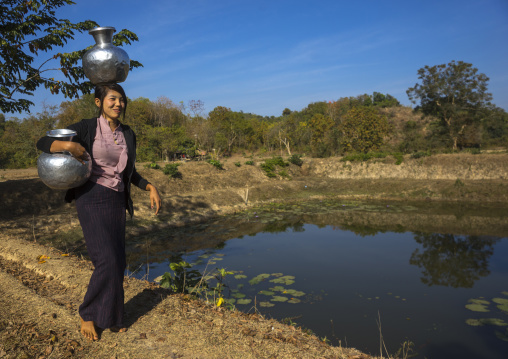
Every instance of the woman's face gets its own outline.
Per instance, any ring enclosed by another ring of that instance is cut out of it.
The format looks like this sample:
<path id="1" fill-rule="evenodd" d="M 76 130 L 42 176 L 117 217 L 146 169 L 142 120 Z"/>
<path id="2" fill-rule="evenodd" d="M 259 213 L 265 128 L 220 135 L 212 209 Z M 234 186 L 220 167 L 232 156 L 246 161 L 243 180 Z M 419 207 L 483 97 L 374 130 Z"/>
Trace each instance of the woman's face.
<path id="1" fill-rule="evenodd" d="M 118 92 L 110 89 L 104 99 L 102 114 L 106 120 L 116 122 L 120 117 L 123 113 L 125 107 L 125 103 L 122 95 Z M 95 101 L 96 104 L 100 109 L 101 103 L 100 99 L 96 98 Z"/>

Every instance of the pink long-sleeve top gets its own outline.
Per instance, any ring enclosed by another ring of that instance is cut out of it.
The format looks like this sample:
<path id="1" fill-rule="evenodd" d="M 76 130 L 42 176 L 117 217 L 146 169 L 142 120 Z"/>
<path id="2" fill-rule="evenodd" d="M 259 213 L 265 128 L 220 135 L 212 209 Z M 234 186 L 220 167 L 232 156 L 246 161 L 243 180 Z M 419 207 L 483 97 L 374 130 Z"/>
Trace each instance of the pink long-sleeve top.
<path id="1" fill-rule="evenodd" d="M 89 180 L 101 185 L 119 192 L 124 191 L 124 184 L 122 180 L 122 174 L 126 166 L 128 158 L 127 151 L 127 146 L 123 132 L 122 126 L 120 124 L 113 132 L 106 119 L 102 116 L 98 118 L 96 135 L 93 144 L 92 174 Z"/>

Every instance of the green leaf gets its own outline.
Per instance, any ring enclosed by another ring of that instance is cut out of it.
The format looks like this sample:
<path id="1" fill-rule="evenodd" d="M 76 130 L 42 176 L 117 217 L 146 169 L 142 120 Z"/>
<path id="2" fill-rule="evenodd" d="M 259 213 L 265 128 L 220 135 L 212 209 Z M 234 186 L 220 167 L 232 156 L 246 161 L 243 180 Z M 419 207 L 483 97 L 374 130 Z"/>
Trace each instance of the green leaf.
<path id="1" fill-rule="evenodd" d="M 265 302 L 261 302 L 258 304 L 262 307 L 272 307 L 276 305 L 274 304 L 272 304 L 274 303 L 263 301 Z"/>
<path id="2" fill-rule="evenodd" d="M 239 275 L 235 275 L 234 278 L 237 279 L 243 279 L 247 278 L 247 276 L 242 274 L 237 274 Z"/>
<path id="3" fill-rule="evenodd" d="M 256 285 L 260 283 L 262 281 L 270 277 L 270 274 L 264 273 L 262 274 L 260 274 L 250 280 L 249 279 L 249 284 L 252 285 Z"/>
<path id="4" fill-rule="evenodd" d="M 238 299 L 237 302 L 237 304 L 241 305 L 245 305 L 251 303 L 252 300 L 250 299 Z"/>
<path id="5" fill-rule="evenodd" d="M 481 304 L 467 304 L 465 307 L 470 310 L 472 311 L 479 312 L 489 312 L 485 305 Z"/>
<path id="6" fill-rule="evenodd" d="M 493 298 L 492 301 L 498 304 L 507 305 L 508 305 L 508 299 L 502 298 Z"/>
<path id="7" fill-rule="evenodd" d="M 273 291 L 263 290 L 258 293 L 258 294 L 270 296 L 271 296 L 275 293 Z"/>
<path id="8" fill-rule="evenodd" d="M 294 283 L 295 276 L 283 276 L 281 277 L 270 280 L 270 282 L 280 284 L 290 285 Z"/>
<path id="9" fill-rule="evenodd" d="M 271 300 L 271 301 L 280 302 L 284 302 L 288 301 L 288 298 L 283 296 L 273 296 Z"/>

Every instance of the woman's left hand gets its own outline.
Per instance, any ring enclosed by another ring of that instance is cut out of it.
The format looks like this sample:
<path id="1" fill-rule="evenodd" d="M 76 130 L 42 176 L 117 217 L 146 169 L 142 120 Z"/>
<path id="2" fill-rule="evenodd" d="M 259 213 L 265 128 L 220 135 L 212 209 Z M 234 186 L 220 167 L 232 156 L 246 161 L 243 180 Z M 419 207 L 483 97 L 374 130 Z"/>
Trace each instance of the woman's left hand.
<path id="1" fill-rule="evenodd" d="M 156 187 L 149 183 L 145 189 L 150 191 L 150 198 L 151 208 L 153 209 L 155 205 L 156 210 L 155 214 L 157 215 L 159 212 L 162 202 L 161 198 Z"/>

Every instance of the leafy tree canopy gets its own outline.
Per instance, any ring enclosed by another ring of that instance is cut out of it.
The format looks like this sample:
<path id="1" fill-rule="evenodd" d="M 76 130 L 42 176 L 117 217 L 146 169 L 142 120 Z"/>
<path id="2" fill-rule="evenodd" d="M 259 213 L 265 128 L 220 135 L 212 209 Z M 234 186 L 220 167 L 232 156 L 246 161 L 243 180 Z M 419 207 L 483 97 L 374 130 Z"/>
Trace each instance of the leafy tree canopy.
<path id="1" fill-rule="evenodd" d="M 418 78 L 422 81 L 406 91 L 409 98 L 414 104 L 420 103 L 419 107 L 424 114 L 438 117 L 446 128 L 453 143 L 453 148 L 456 149 L 459 137 L 463 134 L 466 127 L 479 120 L 483 111 L 489 107 L 492 96 L 487 90 L 487 86 L 489 79 L 486 75 L 481 73 L 469 63 L 452 61 L 448 64 L 436 65 L 431 67 L 427 66 L 418 70 Z"/>
<path id="2" fill-rule="evenodd" d="M 81 33 L 98 26 L 96 22 L 89 20 L 73 23 L 66 19 L 58 19 L 55 14 L 56 10 L 61 7 L 74 4 L 72 0 L 1 0 L 0 5 L 1 19 L 0 26 L 0 110 L 7 113 L 28 111 L 33 104 L 27 97 L 32 96 L 36 89 L 43 86 L 54 94 L 61 92 L 68 98 L 79 98 L 79 92 L 90 93 L 93 86 L 90 82 L 85 81 L 84 71 L 78 64 L 83 55 L 89 48 L 67 53 L 59 53 L 53 54 L 57 48 L 65 46 L 69 41 L 74 39 L 75 32 Z M 116 46 L 121 46 L 138 40 L 137 35 L 125 29 L 114 35 L 113 42 Z M 138 61 L 131 61 L 131 68 L 142 66 Z M 58 63 L 50 67 L 53 62 Z M 57 80 L 55 76 L 62 79 Z"/>

